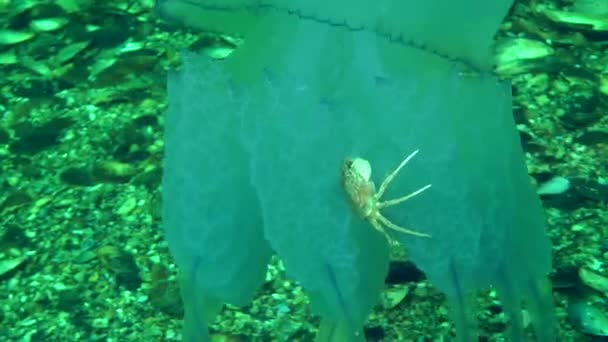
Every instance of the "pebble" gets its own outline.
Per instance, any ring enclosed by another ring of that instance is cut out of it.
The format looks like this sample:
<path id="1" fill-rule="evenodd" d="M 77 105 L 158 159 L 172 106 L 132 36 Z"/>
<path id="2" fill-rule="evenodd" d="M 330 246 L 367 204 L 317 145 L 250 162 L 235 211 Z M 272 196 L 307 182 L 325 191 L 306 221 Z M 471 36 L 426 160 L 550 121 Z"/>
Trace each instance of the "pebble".
<path id="1" fill-rule="evenodd" d="M 129 197 L 120 205 L 116 212 L 117 214 L 121 216 L 125 216 L 132 212 L 137 206 L 137 202 L 135 198 L 131 197 Z"/>

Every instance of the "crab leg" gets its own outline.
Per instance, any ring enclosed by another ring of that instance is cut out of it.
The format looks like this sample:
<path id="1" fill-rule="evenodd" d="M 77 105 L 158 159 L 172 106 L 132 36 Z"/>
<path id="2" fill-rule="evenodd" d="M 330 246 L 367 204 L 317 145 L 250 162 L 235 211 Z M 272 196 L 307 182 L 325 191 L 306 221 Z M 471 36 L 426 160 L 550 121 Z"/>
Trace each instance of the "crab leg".
<path id="1" fill-rule="evenodd" d="M 381 183 L 380 187 L 375 196 L 378 199 L 380 199 L 386 190 L 389 185 L 396 176 L 400 171 L 419 151 L 420 150 L 416 150 L 413 152 L 403 160 L 399 166 L 389 175 L 385 178 L 385 180 Z"/>
<path id="2" fill-rule="evenodd" d="M 415 231 L 399 226 L 393 223 L 381 214 L 377 214 L 377 219 L 383 224 L 389 228 L 396 231 L 407 234 L 422 237 L 430 237 L 432 236 L 428 234 Z"/>
<path id="3" fill-rule="evenodd" d="M 420 189 L 402 197 L 377 203 L 377 208 L 381 208 L 393 206 L 406 201 L 412 198 L 431 187 L 431 184 L 428 184 Z"/>
<path id="4" fill-rule="evenodd" d="M 382 233 L 385 237 L 390 246 L 391 245 L 394 244 L 394 240 L 392 238 L 385 229 L 383 229 L 381 225 L 377 222 L 379 221 L 369 221 L 371 222 L 374 229 Z"/>

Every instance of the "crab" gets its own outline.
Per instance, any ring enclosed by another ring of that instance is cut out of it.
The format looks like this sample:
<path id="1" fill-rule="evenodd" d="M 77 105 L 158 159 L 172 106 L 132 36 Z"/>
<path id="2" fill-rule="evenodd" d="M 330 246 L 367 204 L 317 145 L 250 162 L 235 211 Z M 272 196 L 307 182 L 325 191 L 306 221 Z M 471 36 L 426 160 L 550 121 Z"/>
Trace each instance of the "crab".
<path id="1" fill-rule="evenodd" d="M 391 245 L 393 241 L 387 230 L 388 229 L 403 233 L 420 237 L 430 237 L 429 234 L 424 233 L 405 228 L 394 223 L 387 218 L 381 213 L 381 209 L 390 207 L 404 202 L 418 195 L 431 187 L 431 183 L 407 195 L 395 199 L 387 200 L 382 200 L 382 197 L 391 183 L 402 169 L 420 150 L 415 150 L 402 161 L 400 165 L 383 180 L 377 192 L 374 182 L 370 180 L 371 176 L 371 166 L 368 160 L 360 158 L 347 158 L 344 162 L 342 172 L 342 178 L 343 186 L 350 202 L 357 214 L 370 223 L 372 227 L 383 234 Z"/>

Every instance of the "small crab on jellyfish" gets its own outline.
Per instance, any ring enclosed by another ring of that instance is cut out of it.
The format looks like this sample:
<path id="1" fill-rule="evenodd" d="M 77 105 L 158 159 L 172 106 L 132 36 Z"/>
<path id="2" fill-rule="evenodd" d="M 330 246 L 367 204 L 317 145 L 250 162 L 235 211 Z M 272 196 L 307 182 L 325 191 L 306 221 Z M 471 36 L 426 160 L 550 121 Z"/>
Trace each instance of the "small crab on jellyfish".
<path id="1" fill-rule="evenodd" d="M 366 160 L 362 158 L 349 158 L 345 159 L 342 169 L 342 183 L 350 202 L 357 214 L 370 223 L 372 227 L 382 233 L 387 239 L 389 244 L 394 242 L 387 230 L 388 229 L 407 234 L 422 237 L 431 237 L 428 234 L 405 228 L 394 223 L 387 218 L 381 213 L 381 209 L 391 207 L 409 200 L 430 188 L 431 183 L 411 193 L 401 197 L 389 200 L 382 200 L 382 197 L 391 183 L 402 169 L 420 150 L 416 150 L 405 158 L 398 167 L 385 178 L 377 191 L 374 183 L 371 179 L 371 164 Z"/>

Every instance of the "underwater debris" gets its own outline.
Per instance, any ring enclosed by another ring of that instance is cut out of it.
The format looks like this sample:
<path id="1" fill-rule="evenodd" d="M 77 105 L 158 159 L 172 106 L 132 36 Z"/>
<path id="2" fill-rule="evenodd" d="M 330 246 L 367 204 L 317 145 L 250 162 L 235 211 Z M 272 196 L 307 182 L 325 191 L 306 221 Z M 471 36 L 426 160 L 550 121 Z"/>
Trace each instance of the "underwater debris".
<path id="1" fill-rule="evenodd" d="M 608 277 L 605 276 L 586 267 L 579 268 L 578 274 L 581 281 L 584 285 L 602 294 L 608 299 Z"/>
<path id="2" fill-rule="evenodd" d="M 150 271 L 150 281 L 144 285 L 146 289 L 152 305 L 168 315 L 179 319 L 183 318 L 184 310 L 179 285 L 175 276 L 172 279 L 172 275 L 166 267 L 160 264 L 154 264 Z"/>
<path id="3" fill-rule="evenodd" d="M 20 31 L 10 30 L 4 29 L 6 30 L 0 30 L 0 45 L 12 45 L 22 43 L 31 39 L 35 36 L 33 33 L 25 31 Z"/>
<path id="4" fill-rule="evenodd" d="M 15 270 L 23 264 L 27 259 L 28 258 L 24 255 L 16 257 L 15 257 L 4 259 L 5 258 L 0 259 L 0 277 L 3 277 L 10 272 Z"/>
<path id="5" fill-rule="evenodd" d="M 0 127 L 0 144 L 5 144 L 9 142 L 10 140 L 10 134 L 4 129 Z"/>
<path id="6" fill-rule="evenodd" d="M 596 204 L 608 201 L 608 185 L 600 183 L 598 180 L 593 179 L 589 179 L 578 177 L 572 179 L 572 183 L 574 187 L 580 196 L 590 204 Z"/>
<path id="7" fill-rule="evenodd" d="M 91 174 L 89 168 L 79 167 L 68 167 L 60 172 L 59 176 L 61 181 L 66 184 L 70 185 L 79 186 L 90 186 L 95 184 L 94 179 Z"/>
<path id="8" fill-rule="evenodd" d="M 546 18 L 554 23 L 570 29 L 580 30 L 588 32 L 604 32 L 608 31 L 608 6 L 600 1 L 577 0 L 571 8 L 562 10 L 549 7 L 545 5 L 537 5 L 536 10 Z"/>
<path id="9" fill-rule="evenodd" d="M 0 52 L 0 66 L 4 66 L 13 65 L 18 63 L 18 59 L 16 54 L 15 51 L 2 51 L 4 52 Z"/>
<path id="10" fill-rule="evenodd" d="M 103 246 L 96 250 L 97 257 L 103 267 L 108 271 L 114 275 L 117 286 L 123 286 L 127 289 L 132 291 L 136 290 L 140 287 L 142 280 L 139 275 L 139 269 L 132 254 L 113 246 Z"/>
<path id="11" fill-rule="evenodd" d="M 44 18 L 32 20 L 30 23 L 30 27 L 35 31 L 40 32 L 49 32 L 57 30 L 63 28 L 70 21 L 64 17 L 53 17 L 51 18 Z"/>
<path id="12" fill-rule="evenodd" d="M 590 129 L 577 136 L 574 141 L 583 145 L 592 146 L 600 144 L 608 144 L 608 130 L 604 129 Z"/>
<path id="13" fill-rule="evenodd" d="M 559 176 L 555 176 L 545 182 L 541 183 L 537 189 L 537 193 L 542 196 L 543 195 L 554 195 L 563 193 L 567 191 L 570 187 L 570 182 L 567 178 Z"/>
<path id="14" fill-rule="evenodd" d="M 60 118 L 62 117 L 52 119 L 40 125 L 33 126 L 25 124 L 17 130 L 17 139 L 10 143 L 9 149 L 12 153 L 24 155 L 33 155 L 51 147 L 59 143 L 61 137 L 66 129 L 72 126 L 75 122 L 70 118 Z"/>
<path id="15" fill-rule="evenodd" d="M 91 171 L 93 177 L 96 180 L 103 183 L 125 183 L 129 181 L 137 172 L 137 168 L 130 164 L 112 160 L 105 161 L 99 162 L 94 165 Z"/>
<path id="16" fill-rule="evenodd" d="M 395 307 L 401 303 L 405 299 L 409 292 L 409 287 L 402 285 L 396 286 L 386 289 L 381 293 L 380 298 L 380 305 L 385 309 L 391 309 Z"/>
<path id="17" fill-rule="evenodd" d="M 385 284 L 390 285 L 402 284 L 419 282 L 427 278 L 424 274 L 413 262 L 409 261 L 391 261 L 389 264 L 389 268 L 388 273 L 385 279 Z"/>
<path id="18" fill-rule="evenodd" d="M 568 314 L 568 320 L 580 331 L 586 334 L 597 336 L 608 336 L 608 314 L 603 310 L 599 308 L 588 300 L 584 298 L 575 297 L 569 300 L 567 312 Z"/>
<path id="19" fill-rule="evenodd" d="M 0 213 L 11 210 L 30 204 L 34 200 L 26 191 L 17 190 L 7 196 L 0 204 Z"/>
<path id="20" fill-rule="evenodd" d="M 608 185 L 602 184 L 598 180 L 588 179 L 579 176 L 567 177 L 556 176 L 545 174 L 538 174 L 534 175 L 540 183 L 538 192 L 543 202 L 546 206 L 568 211 L 588 206 L 608 200 Z"/>
<path id="21" fill-rule="evenodd" d="M 554 49 L 550 46 L 540 41 L 523 38 L 508 38 L 498 42 L 495 48 L 495 55 L 496 71 L 499 75 L 506 76 L 513 76 L 519 74 L 542 70 L 546 71 L 549 64 L 554 63 L 555 53 Z"/>

